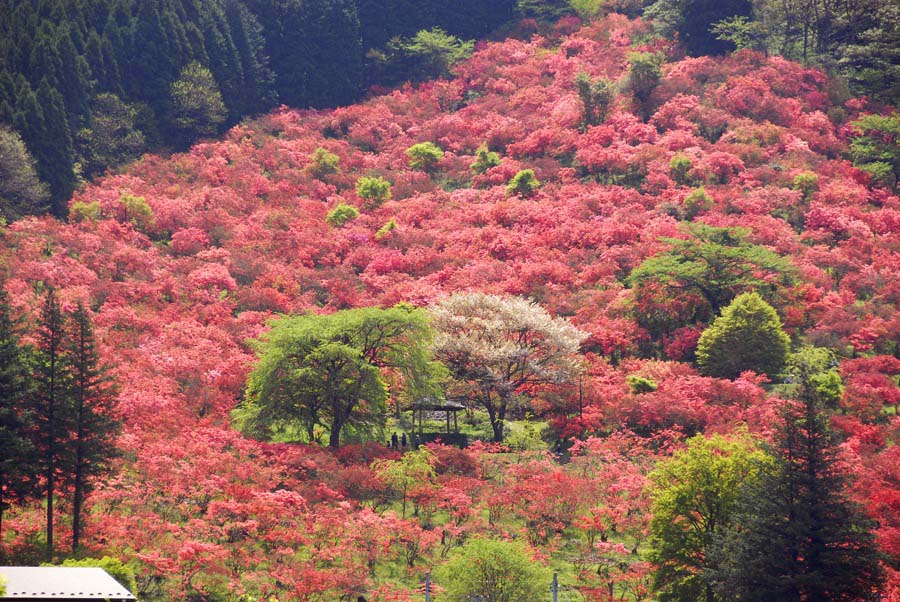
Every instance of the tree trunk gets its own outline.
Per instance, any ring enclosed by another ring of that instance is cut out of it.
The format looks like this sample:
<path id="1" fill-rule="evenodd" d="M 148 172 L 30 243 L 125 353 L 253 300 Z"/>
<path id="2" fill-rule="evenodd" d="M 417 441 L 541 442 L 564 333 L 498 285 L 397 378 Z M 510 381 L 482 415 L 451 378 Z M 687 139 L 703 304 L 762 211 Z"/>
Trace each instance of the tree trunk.
<path id="1" fill-rule="evenodd" d="M 55 447 L 56 427 L 54 417 L 54 405 L 55 401 L 53 392 L 53 385 L 51 382 L 51 392 L 48 410 L 48 438 L 46 480 L 47 493 L 46 498 L 46 551 L 47 561 L 52 561 L 54 549 L 53 534 L 53 503 L 55 484 L 55 463 L 56 451 Z"/>
<path id="2" fill-rule="evenodd" d="M 46 520 L 46 551 L 47 561 L 52 561 L 54 548 L 53 535 L 53 508 L 54 486 L 54 479 L 52 475 L 52 466 L 47 472 L 47 497 Z"/>
<path id="3" fill-rule="evenodd" d="M 329 436 L 329 447 L 334 448 L 340 447 L 340 432 L 343 426 L 343 420 L 336 417 L 335 418 L 332 423 L 332 424 Z"/>
<path id="4" fill-rule="evenodd" d="M 76 554 L 79 546 L 81 533 L 81 517 L 85 492 L 84 459 L 83 445 L 79 442 L 76 454 L 76 461 L 74 479 L 73 506 L 72 541 L 72 554 Z"/>

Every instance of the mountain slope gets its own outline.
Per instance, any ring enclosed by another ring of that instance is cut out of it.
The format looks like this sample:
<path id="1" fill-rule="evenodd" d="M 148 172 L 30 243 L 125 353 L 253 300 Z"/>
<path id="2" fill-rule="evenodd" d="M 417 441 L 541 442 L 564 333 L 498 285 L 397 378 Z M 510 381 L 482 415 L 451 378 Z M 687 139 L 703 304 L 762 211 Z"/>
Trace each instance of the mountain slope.
<path id="1" fill-rule="evenodd" d="M 388 542 L 404 538 L 410 523 L 359 508 L 352 482 L 323 451 L 260 444 L 237 435 L 227 424 L 254 358 L 245 341 L 264 331 L 266 320 L 280 312 L 322 311 L 407 301 L 421 306 L 459 289 L 528 296 L 592 334 L 585 347 L 592 368 L 586 383 L 588 411 L 556 421 L 560 431 L 589 436 L 622 425 L 653 430 L 675 427 L 728 429 L 742 419 L 763 433 L 771 416 L 754 376 L 732 382 L 700 377 L 688 363 L 702 323 L 690 323 L 655 332 L 636 320 L 629 274 L 644 260 L 672 247 L 664 238 L 692 238 L 684 222 L 748 229 L 747 240 L 789 258 L 798 274 L 794 284 L 775 287 L 771 297 L 791 335 L 838 350 L 849 383 L 856 374 L 888 376 L 899 347 L 900 200 L 843 159 L 852 130 L 848 123 L 866 108 L 860 99 L 840 100 L 823 74 L 781 59 L 747 52 L 721 59 L 671 57 L 647 97 L 635 98 L 634 52 L 670 52 L 667 46 L 641 46 L 647 25 L 615 16 L 558 37 L 487 44 L 457 70 L 457 78 L 400 90 L 362 104 L 329 111 L 283 110 L 233 128 L 222 141 L 201 144 L 168 160 L 151 156 L 79 193 L 71 203 L 71 224 L 46 218 L 17 221 L 3 232 L 7 287 L 15 305 L 30 317 L 43 285 L 54 285 L 64 300 L 86 299 L 93 310 L 103 353 L 119 379 L 123 458 L 117 475 L 96 492 L 88 535 L 99 551 L 139 560 L 146 588 L 157 574 L 171 599 L 188 599 L 202 591 L 266 592 L 280 586 L 298 599 L 315 599 L 312 593 L 346 591 L 374 581 L 359 550 L 379 528 Z M 848 397 L 847 432 L 854 437 L 860 470 L 890 480 L 889 441 L 897 436 L 897 420 L 874 422 L 860 400 L 886 404 L 883 392 Z M 581 73 L 617 81 L 620 90 L 604 123 L 585 128 L 575 78 Z M 444 155 L 432 171 L 410 169 L 406 149 L 426 140 L 443 148 Z M 375 207 L 357 195 L 356 181 L 365 175 L 390 181 L 392 198 Z M 522 169 L 532 169 L 542 187 L 532 196 L 509 195 L 506 184 Z M 24 546 L 37 528 L 27 510 L 10 520 L 11 547 Z M 628 395 L 627 374 L 651 375 L 661 386 L 652 395 Z M 500 154 L 501 163 L 478 175 L 470 169 L 483 142 Z M 330 226 L 325 217 L 340 203 L 356 206 L 361 215 L 342 227 Z M 318 147 L 339 157 L 336 173 L 324 173 L 313 164 Z M 440 534 L 419 527 L 423 549 L 436 549 Z M 687 199 L 702 185 L 709 199 L 694 205 Z M 676 298 L 654 310 L 678 313 Z M 867 357 L 882 358 L 881 367 L 859 366 Z"/>

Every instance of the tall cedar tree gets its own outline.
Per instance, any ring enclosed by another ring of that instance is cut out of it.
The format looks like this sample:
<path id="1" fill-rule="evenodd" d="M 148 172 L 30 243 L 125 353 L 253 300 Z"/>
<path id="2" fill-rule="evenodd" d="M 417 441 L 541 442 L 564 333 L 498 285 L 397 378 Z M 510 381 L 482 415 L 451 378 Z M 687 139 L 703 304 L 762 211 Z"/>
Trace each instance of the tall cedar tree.
<path id="1" fill-rule="evenodd" d="M 871 599 L 883 580 L 870 523 L 848 496 L 846 477 L 839 468 L 839 443 L 829 428 L 829 417 L 824 408 L 835 393 L 826 368 L 822 371 L 806 365 L 802 356 L 793 371 L 797 400 L 784 406 L 773 452 L 774 462 L 762 471 L 760 479 L 746 487 L 741 507 L 733 528 L 711 552 L 717 559 L 711 564 L 718 567 L 711 576 L 724 599 L 742 602 L 861 601 Z"/>
<path id="2" fill-rule="evenodd" d="M 111 382 L 100 363 L 95 343 L 93 326 L 88 312 L 80 302 L 71 319 L 71 334 L 68 342 L 71 370 L 71 396 L 73 415 L 72 442 L 74 447 L 72 525 L 72 551 L 77 554 L 82 532 L 82 513 L 84 500 L 91 487 L 90 477 L 102 473 L 105 468 L 105 461 L 115 454 L 114 437 L 119 425 L 112 415 L 115 393 Z"/>
<path id="3" fill-rule="evenodd" d="M 19 503 L 29 498 L 35 491 L 35 450 L 28 436 L 30 415 L 24 406 L 29 390 L 24 357 L 10 313 L 9 301 L 4 289 L 0 285 L 0 541 L 2 541 L 2 512 L 12 503 Z"/>
<path id="4" fill-rule="evenodd" d="M 58 486 L 66 484 L 70 458 L 68 442 L 72 413 L 70 389 L 70 374 L 65 346 L 65 318 L 55 291 L 51 287 L 48 291 L 43 307 L 37 335 L 37 347 L 34 376 L 35 392 L 32 398 L 36 429 L 34 438 L 44 479 L 44 492 L 46 500 L 46 546 L 48 559 L 52 558 L 54 550 L 54 501 Z"/>

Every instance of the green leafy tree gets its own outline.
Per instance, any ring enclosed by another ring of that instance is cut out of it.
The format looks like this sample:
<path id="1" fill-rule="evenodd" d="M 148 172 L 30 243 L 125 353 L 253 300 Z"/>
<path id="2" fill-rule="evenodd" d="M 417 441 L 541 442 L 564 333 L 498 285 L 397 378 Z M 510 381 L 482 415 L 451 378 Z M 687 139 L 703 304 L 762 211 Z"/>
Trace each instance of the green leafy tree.
<path id="1" fill-rule="evenodd" d="M 713 198 L 707 192 L 703 186 L 691 191 L 684 200 L 683 207 L 684 220 L 691 221 L 698 215 L 707 211 L 713 207 Z"/>
<path id="2" fill-rule="evenodd" d="M 575 86 L 582 104 L 582 126 L 586 127 L 600 124 L 606 120 L 610 107 L 618 91 L 616 83 L 611 80 L 604 78 L 591 79 L 587 73 L 581 72 L 575 77 Z"/>
<path id="3" fill-rule="evenodd" d="M 117 166 L 137 158 L 146 147 L 146 142 L 143 134 L 135 126 L 136 109 L 120 100 L 118 96 L 110 93 L 102 93 L 94 99 L 91 109 L 90 127 L 80 130 L 76 136 L 81 157 L 83 175 L 90 176 L 100 173 L 109 168 Z"/>
<path id="4" fill-rule="evenodd" d="M 540 188 L 541 184 L 532 169 L 526 169 L 518 171 L 506 186 L 506 194 L 523 197 L 527 197 L 531 196 Z"/>
<path id="5" fill-rule="evenodd" d="M 17 132 L 7 126 L 0 126 L 0 216 L 8 222 L 15 220 L 26 215 L 39 215 L 49 210 L 49 193 L 47 187 L 39 180 L 34 164 L 34 160 Z"/>
<path id="6" fill-rule="evenodd" d="M 669 166 L 672 177 L 675 182 L 680 185 L 689 185 L 691 182 L 690 172 L 693 167 L 693 162 L 689 157 L 682 154 L 676 154 L 671 160 Z"/>
<path id="7" fill-rule="evenodd" d="M 115 393 L 112 383 L 100 361 L 96 345 L 91 319 L 83 304 L 79 303 L 71 318 L 71 333 L 68 340 L 71 378 L 70 394 L 72 409 L 71 447 L 72 477 L 72 546 L 73 554 L 78 552 L 82 534 L 82 518 L 85 498 L 90 493 L 94 479 L 108 471 L 108 460 L 116 454 L 114 438 L 120 425 L 113 417 Z"/>
<path id="8" fill-rule="evenodd" d="M 325 148 L 319 147 L 314 150 L 311 164 L 306 168 L 313 177 L 321 179 L 327 175 L 337 173 L 339 164 L 339 157 L 335 154 L 328 151 Z"/>
<path id="9" fill-rule="evenodd" d="M 765 42 L 766 32 L 761 22 L 750 19 L 744 14 L 720 20 L 712 25 L 709 31 L 716 36 L 717 40 L 732 44 L 736 51 L 750 49 L 764 51 L 766 47 Z"/>
<path id="10" fill-rule="evenodd" d="M 170 119 L 175 130 L 181 133 L 185 140 L 191 140 L 198 136 L 207 136 L 215 134 L 228 115 L 217 83 L 209 69 L 197 62 L 192 62 L 182 69 L 178 79 L 170 86 Z"/>
<path id="11" fill-rule="evenodd" d="M 699 224 L 686 225 L 687 239 L 662 239 L 671 245 L 671 249 L 647 259 L 631 272 L 628 280 L 634 289 L 636 320 L 655 337 L 662 336 L 680 327 L 698 322 L 708 322 L 740 293 L 754 289 L 771 300 L 780 286 L 793 285 L 795 271 L 791 263 L 771 250 L 748 241 L 749 230 L 738 228 L 722 228 Z"/>
<path id="12" fill-rule="evenodd" d="M 374 177 L 365 176 L 358 179 L 356 183 L 356 192 L 358 196 L 366 201 L 366 206 L 370 208 L 375 208 L 391 198 L 391 184 L 380 176 Z"/>
<path id="13" fill-rule="evenodd" d="M 423 447 L 415 451 L 404 453 L 401 458 L 396 460 L 384 459 L 377 460 L 372 464 L 372 468 L 378 476 L 401 497 L 402 502 L 401 517 L 405 518 L 406 509 L 410 491 L 417 486 L 424 486 L 432 483 L 436 474 L 435 470 L 436 456 L 427 448 Z"/>
<path id="14" fill-rule="evenodd" d="M 773 376 L 779 373 L 784 365 L 790 345 L 790 339 L 782 329 L 781 322 L 775 310 L 755 292 L 740 294 L 702 334 L 698 342 L 696 354 L 698 364 L 703 374 L 723 378 L 737 378 L 745 369 Z"/>
<path id="15" fill-rule="evenodd" d="M 832 350 L 820 347 L 804 346 L 788 356 L 783 373 L 783 384 L 779 386 L 779 392 L 791 398 L 810 400 L 823 409 L 837 410 L 844 391 L 843 383 L 838 368 L 838 359 Z"/>
<path id="16" fill-rule="evenodd" d="M 481 538 L 475 538 L 470 540 L 452 555 L 451 560 L 436 571 L 436 580 L 445 590 L 441 597 L 449 602 L 468 602 L 475 599 L 493 602 L 520 602 L 528 600 L 536 601 L 546 598 L 551 576 L 549 570 L 535 561 L 522 543 Z"/>
<path id="17" fill-rule="evenodd" d="M 795 176 L 792 184 L 792 188 L 801 192 L 803 196 L 804 201 L 809 201 L 814 193 L 819 189 L 819 180 L 818 175 L 812 172 L 802 172 Z"/>
<path id="18" fill-rule="evenodd" d="M 663 60 L 663 55 L 659 53 L 641 52 L 628 54 L 629 69 L 627 79 L 627 87 L 632 93 L 644 120 L 650 117 L 651 112 L 650 99 L 653 92 L 656 88 L 662 75 L 661 67 Z"/>
<path id="19" fill-rule="evenodd" d="M 424 171 L 428 173 L 434 172 L 439 162 L 444 156 L 443 150 L 432 142 L 422 142 L 411 146 L 405 151 L 409 161 L 409 165 L 411 169 Z"/>
<path id="20" fill-rule="evenodd" d="M 900 112 L 895 112 L 889 116 L 872 114 L 864 116 L 852 124 L 860 134 L 851 139 L 850 153 L 855 165 L 870 174 L 876 182 L 886 186 L 895 188 L 900 180 Z"/>
<path id="21" fill-rule="evenodd" d="M 563 318 L 552 317 L 541 307 L 525 299 L 514 297 L 502 297 L 480 293 L 457 293 L 430 307 L 432 323 L 436 333 L 433 347 L 435 358 L 444 363 L 463 394 L 488 412 L 495 442 L 503 441 L 505 420 L 508 410 L 523 406 L 522 389 L 572 382 L 580 372 L 579 353 L 580 344 L 587 336 Z"/>
<path id="22" fill-rule="evenodd" d="M 724 599 L 740 602 L 863 601 L 872 600 L 882 581 L 880 558 L 871 530 L 872 524 L 849 496 L 847 475 L 841 470 L 839 441 L 829 428 L 830 419 L 822 403 L 831 395 L 832 385 L 823 386 L 820 362 L 824 356 L 817 350 L 806 350 L 794 358 L 793 375 L 799 379 L 794 390 L 797 401 L 785 403 L 771 455 L 773 459 L 761 472 L 759 479 L 745 487 L 732 528 L 725 532 L 709 554 L 716 559 L 710 578 Z"/>
<path id="23" fill-rule="evenodd" d="M 354 206 L 342 203 L 340 203 L 326 215 L 326 223 L 337 228 L 341 227 L 359 216 L 359 211 Z"/>
<path id="24" fill-rule="evenodd" d="M 726 529 L 738 505 L 743 485 L 755 479 L 766 457 L 745 433 L 726 438 L 718 434 L 708 438 L 698 435 L 688 440 L 686 448 L 658 465 L 649 475 L 652 507 L 650 560 L 655 563 L 654 586 L 660 602 L 713 602 L 722 598 L 715 595 L 708 573 L 712 569 L 708 551 L 717 535 Z"/>
<path id="25" fill-rule="evenodd" d="M 329 430 L 329 445 L 336 448 L 340 443 L 342 430 L 349 425 L 377 422 L 383 419 L 388 392 L 385 371 L 389 369 L 398 375 L 397 389 L 429 386 L 420 379 L 431 370 L 427 347 L 430 337 L 427 317 L 423 311 L 399 305 L 389 309 L 367 308 L 341 311 L 330 315 L 290 316 L 273 321 L 272 329 L 256 343 L 260 360 L 248 379 L 245 407 L 249 412 L 243 428 L 258 435 L 280 434 L 290 436 L 292 429 L 300 428 L 310 442 L 316 440 L 316 429 L 323 427 Z"/>
<path id="26" fill-rule="evenodd" d="M 482 174 L 494 167 L 500 165 L 501 161 L 499 154 L 490 150 L 486 142 L 480 145 L 476 151 L 476 159 L 470 167 L 471 171 L 476 174 Z"/>
<path id="27" fill-rule="evenodd" d="M 370 52 L 369 59 L 373 61 L 382 82 L 395 84 L 405 81 L 420 81 L 450 76 L 452 67 L 470 56 L 474 48 L 474 42 L 462 40 L 438 27 L 419 31 L 410 38 L 396 36 L 387 43 L 384 52 Z"/>

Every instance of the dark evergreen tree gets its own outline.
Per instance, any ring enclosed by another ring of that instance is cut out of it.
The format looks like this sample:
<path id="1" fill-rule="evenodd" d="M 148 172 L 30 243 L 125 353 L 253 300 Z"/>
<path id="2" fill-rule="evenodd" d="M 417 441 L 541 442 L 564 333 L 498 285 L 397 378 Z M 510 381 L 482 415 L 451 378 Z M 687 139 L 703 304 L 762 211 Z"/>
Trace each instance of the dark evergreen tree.
<path id="1" fill-rule="evenodd" d="M 75 187 L 74 158 L 73 144 L 63 99 L 59 91 L 51 87 L 47 80 L 42 80 L 37 92 L 37 99 L 43 118 L 43 128 L 31 139 L 25 140 L 37 160 L 38 171 L 42 179 L 49 185 L 51 196 L 51 212 L 58 217 L 65 217 L 67 202 Z"/>
<path id="2" fill-rule="evenodd" d="M 60 85 L 58 90 L 62 94 L 70 126 L 73 130 L 86 121 L 89 111 L 89 104 L 92 91 L 92 83 L 89 65 L 84 57 L 77 49 L 72 40 L 73 35 L 77 35 L 77 29 L 70 27 L 60 27 L 57 45 L 59 49 L 62 70 L 59 76 Z"/>
<path id="3" fill-rule="evenodd" d="M 261 113 L 275 106 L 277 99 L 274 86 L 275 75 L 269 66 L 269 59 L 265 52 L 265 40 L 262 27 L 256 18 L 240 0 L 226 0 L 225 10 L 234 41 L 235 47 L 240 57 L 241 71 L 241 79 L 238 89 L 238 97 L 230 101 L 230 105 L 235 105 L 241 115 Z"/>
<path id="4" fill-rule="evenodd" d="M 11 503 L 20 503 L 28 499 L 36 493 L 36 463 L 35 450 L 30 439 L 30 414 L 25 404 L 29 394 L 26 362 L 11 315 L 8 297 L 0 284 L 0 541 L 2 541 L 2 515 Z"/>
<path id="5" fill-rule="evenodd" d="M 276 85 L 280 101 L 295 106 L 314 106 L 321 107 L 347 103 L 358 96 L 361 86 L 363 52 L 360 37 L 360 25 L 355 3 L 350 0 L 333 0 L 313 3 L 296 0 L 251 0 L 248 4 L 258 17 L 266 30 L 267 50 L 273 68 L 277 75 Z"/>
<path id="6" fill-rule="evenodd" d="M 35 431 L 34 439 L 44 480 L 43 491 L 46 502 L 46 547 L 48 560 L 52 558 L 54 551 L 54 503 L 59 487 L 67 483 L 70 472 L 70 437 L 72 417 L 70 372 L 65 341 L 65 318 L 54 290 L 50 288 L 47 293 L 42 310 L 37 336 L 34 372 L 35 391 L 32 396 Z"/>
<path id="7" fill-rule="evenodd" d="M 750 17 L 752 13 L 752 3 L 748 0 L 687 0 L 684 7 L 684 19 L 679 29 L 680 36 L 690 55 L 696 56 L 727 53 L 734 49 L 732 42 L 718 39 L 711 29 L 714 24 L 722 20 L 739 16 Z"/>
<path id="8" fill-rule="evenodd" d="M 798 380 L 792 384 L 795 400 L 785 404 L 772 454 L 775 460 L 770 468 L 763 469 L 759 480 L 745 490 L 741 507 L 732 528 L 711 551 L 716 569 L 710 577 L 725 600 L 741 602 L 834 602 L 871 600 L 881 581 L 879 558 L 869 522 L 849 498 L 847 477 L 838 468 L 839 443 L 829 428 L 829 417 L 824 408 L 835 394 L 833 377 L 817 369 L 821 354 L 810 352 L 791 359 L 793 373 Z"/>
<path id="9" fill-rule="evenodd" d="M 85 497 L 91 491 L 92 478 L 104 473 L 108 467 L 107 461 L 115 454 L 114 438 L 119 426 L 113 415 L 115 397 L 112 384 L 100 362 L 96 347 L 92 323 L 88 311 L 80 303 L 71 317 L 72 330 L 68 346 L 71 366 L 71 397 L 73 413 L 72 444 L 74 451 L 73 457 L 72 546 L 73 554 L 77 553 L 82 536 L 82 513 Z"/>

